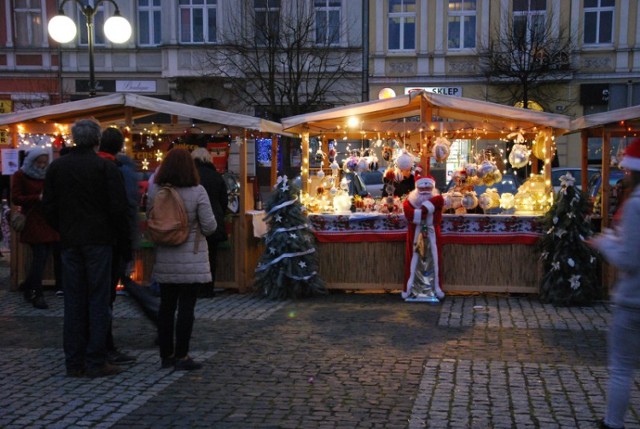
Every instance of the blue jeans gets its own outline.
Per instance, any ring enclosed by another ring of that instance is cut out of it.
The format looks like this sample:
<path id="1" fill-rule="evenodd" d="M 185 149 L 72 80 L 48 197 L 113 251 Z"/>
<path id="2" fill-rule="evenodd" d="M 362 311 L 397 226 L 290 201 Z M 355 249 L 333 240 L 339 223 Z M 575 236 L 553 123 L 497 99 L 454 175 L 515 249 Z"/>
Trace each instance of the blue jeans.
<path id="1" fill-rule="evenodd" d="M 53 243 L 31 243 L 30 246 L 32 258 L 28 273 L 24 283 L 25 290 L 35 290 L 37 295 L 42 295 L 43 288 L 42 284 L 43 276 L 47 261 L 50 253 L 53 252 L 53 258 L 56 287 L 61 290 L 62 284 L 60 277 L 60 253 L 59 242 Z"/>
<path id="2" fill-rule="evenodd" d="M 608 360 L 609 370 L 609 379 L 607 393 L 607 408 L 605 423 L 612 428 L 622 428 L 630 399 L 630 391 L 634 376 L 634 369 L 640 361 L 640 309 L 633 309 L 616 306 L 613 311 L 613 317 L 608 336 L 608 346 L 609 356 Z"/>
<path id="3" fill-rule="evenodd" d="M 65 356 L 65 362 L 67 370 L 85 369 L 94 369 L 103 366 L 106 361 L 106 340 L 111 320 L 110 295 L 111 264 L 113 248 L 109 245 L 87 245 L 62 249 L 62 263 L 65 293 L 64 298 L 65 308 L 64 317 L 63 341 Z"/>
<path id="4" fill-rule="evenodd" d="M 200 284 L 168 284 L 160 283 L 160 306 L 158 314 L 158 334 L 160 353 L 161 358 L 174 357 L 178 359 L 186 357 L 189 351 L 189 345 L 195 317 L 194 316 L 194 311 Z M 175 321 L 175 348 L 174 345 L 174 319 Z M 177 320 L 175 320 L 175 314 L 177 308 Z"/>

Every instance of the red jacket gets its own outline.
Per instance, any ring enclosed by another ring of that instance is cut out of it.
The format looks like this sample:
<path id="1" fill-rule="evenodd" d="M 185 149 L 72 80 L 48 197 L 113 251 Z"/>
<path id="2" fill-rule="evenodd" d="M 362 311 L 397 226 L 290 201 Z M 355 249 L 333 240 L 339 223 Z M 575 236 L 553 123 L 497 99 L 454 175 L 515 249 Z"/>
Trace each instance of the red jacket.
<path id="1" fill-rule="evenodd" d="M 21 206 L 22 213 L 26 215 L 26 221 L 24 229 L 20 234 L 20 242 L 32 244 L 39 243 L 48 243 L 55 242 L 60 240 L 59 234 L 52 228 L 44 217 L 41 200 L 41 196 L 44 184 L 44 180 L 31 178 L 25 174 L 22 170 L 18 170 L 13 174 L 11 186 L 11 198 L 14 205 Z"/>

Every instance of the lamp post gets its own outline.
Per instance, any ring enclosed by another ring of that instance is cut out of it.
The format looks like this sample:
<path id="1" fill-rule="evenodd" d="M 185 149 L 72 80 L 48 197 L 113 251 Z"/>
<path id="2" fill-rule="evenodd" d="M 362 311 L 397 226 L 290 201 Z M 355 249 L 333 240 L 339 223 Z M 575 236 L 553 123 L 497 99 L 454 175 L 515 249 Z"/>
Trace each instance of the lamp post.
<path id="1" fill-rule="evenodd" d="M 96 87 L 94 65 L 94 18 L 101 4 L 107 2 L 112 4 L 115 8 L 114 15 L 105 21 L 104 28 L 104 32 L 107 39 L 114 43 L 125 43 L 131 37 L 132 31 L 131 26 L 127 19 L 121 16 L 119 10 L 118 5 L 112 0 L 98 0 L 92 6 L 79 0 L 73 0 L 79 5 L 79 9 L 86 19 L 89 55 L 89 96 L 92 97 L 96 95 Z M 48 31 L 50 36 L 56 41 L 60 43 L 67 43 L 74 39 L 78 30 L 72 19 L 64 15 L 63 7 L 70 0 L 63 0 L 58 9 L 58 14 L 51 19 L 48 24 Z"/>

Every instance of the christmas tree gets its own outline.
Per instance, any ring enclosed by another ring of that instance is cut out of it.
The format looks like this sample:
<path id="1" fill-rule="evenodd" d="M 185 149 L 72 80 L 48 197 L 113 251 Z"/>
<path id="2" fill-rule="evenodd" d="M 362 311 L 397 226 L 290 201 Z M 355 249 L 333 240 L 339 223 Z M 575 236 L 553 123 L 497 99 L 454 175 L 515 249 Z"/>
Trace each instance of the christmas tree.
<path id="1" fill-rule="evenodd" d="M 288 180 L 285 175 L 278 178 L 274 192 L 270 196 L 265 206 L 266 214 L 265 221 L 270 228 L 265 237 L 265 250 L 256 267 L 256 280 L 254 286 L 262 295 L 272 299 L 280 299 L 297 298 L 326 293 L 324 283 L 318 274 L 318 259 L 315 244 L 315 238 L 309 228 L 308 220 L 303 211 L 303 207 L 296 196 L 299 192 Z"/>
<path id="2" fill-rule="evenodd" d="M 569 173 L 561 177 L 561 188 L 556 195 L 554 203 L 545 216 L 544 223 L 545 234 L 539 243 L 544 271 L 540 291 L 540 297 L 543 302 L 551 303 L 557 306 L 589 305 L 601 295 L 598 280 L 598 265 L 599 259 L 595 250 L 589 247 L 584 241 L 593 234 L 589 218 L 589 205 L 586 196 L 574 186 L 575 180 Z"/>

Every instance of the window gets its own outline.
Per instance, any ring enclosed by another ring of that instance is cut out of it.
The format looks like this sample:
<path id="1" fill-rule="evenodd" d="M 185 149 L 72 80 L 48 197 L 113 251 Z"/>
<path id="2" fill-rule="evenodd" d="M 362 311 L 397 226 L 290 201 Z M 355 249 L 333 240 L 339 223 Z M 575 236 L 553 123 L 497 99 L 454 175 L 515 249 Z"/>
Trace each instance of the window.
<path id="1" fill-rule="evenodd" d="M 613 22 L 615 7 L 615 0 L 585 0 L 584 5 L 584 44 L 608 44 L 612 43 Z"/>
<path id="2" fill-rule="evenodd" d="M 533 43 L 539 44 L 543 41 L 539 39 L 544 37 L 545 31 L 546 5 L 546 0 L 513 0 L 513 30 L 514 40 L 521 46 L 522 50 L 526 50 Z"/>
<path id="3" fill-rule="evenodd" d="M 316 26 L 315 37 L 317 45 L 336 45 L 340 43 L 340 22 L 341 0 L 315 0 L 315 24 Z"/>
<path id="4" fill-rule="evenodd" d="M 475 48 L 476 44 L 476 0 L 449 0 L 448 33 L 448 48 L 452 49 Z"/>
<path id="5" fill-rule="evenodd" d="M 93 18 L 93 37 L 94 45 L 104 45 L 105 41 L 104 30 L 103 30 L 105 18 L 104 5 L 102 4 L 96 8 L 96 12 Z M 88 45 L 87 19 L 79 8 L 77 12 L 78 16 L 77 23 L 78 23 L 79 41 L 79 45 Z"/>
<path id="6" fill-rule="evenodd" d="M 215 43 L 217 32 L 217 0 L 179 0 L 180 43 Z"/>
<path id="7" fill-rule="evenodd" d="M 161 0 L 138 0 L 138 42 L 140 46 L 158 46 L 161 42 Z"/>
<path id="8" fill-rule="evenodd" d="M 255 43 L 260 46 L 265 46 L 269 44 L 269 42 L 273 43 L 277 38 L 279 30 L 280 0 L 254 0 L 255 26 Z"/>
<path id="9" fill-rule="evenodd" d="M 388 29 L 388 46 L 389 50 L 415 50 L 415 44 L 416 9 L 415 0 L 389 0 L 388 18 L 389 22 Z"/>
<path id="10" fill-rule="evenodd" d="M 15 45 L 19 47 L 37 47 L 42 46 L 43 40 L 43 26 L 41 4 L 41 0 L 16 0 L 14 10 Z"/>

